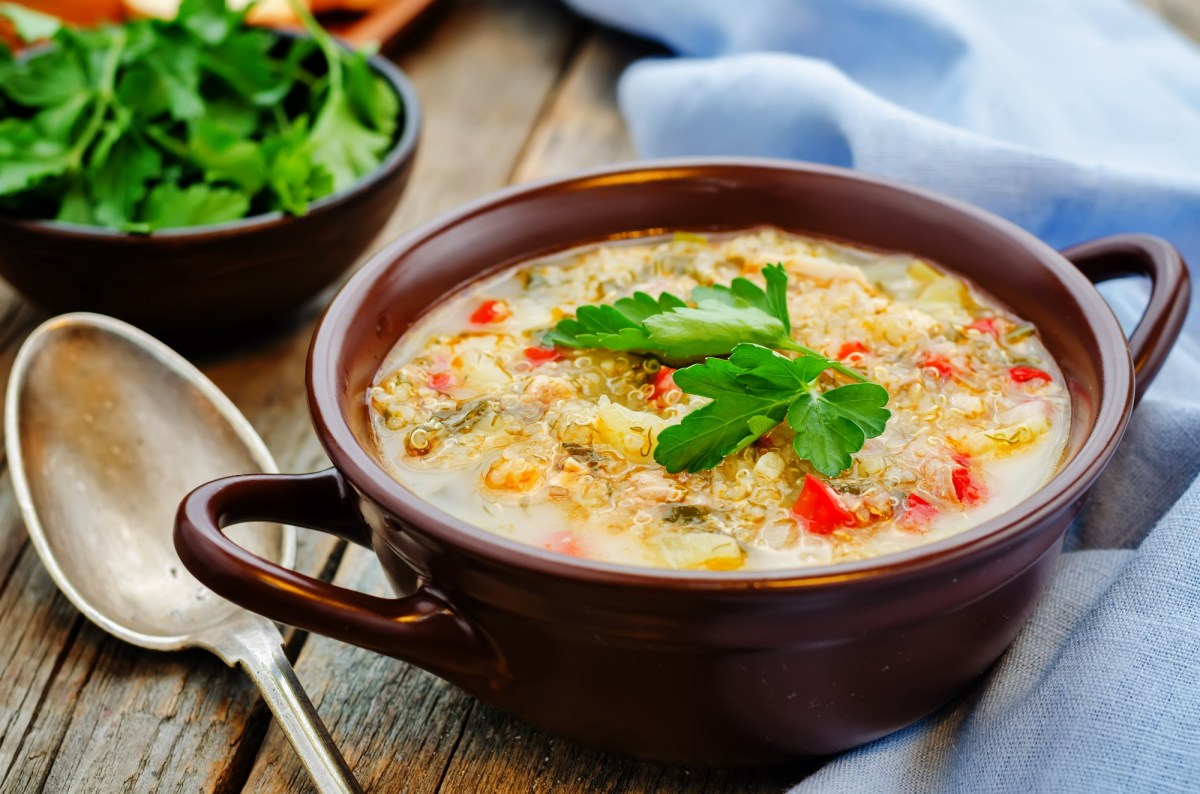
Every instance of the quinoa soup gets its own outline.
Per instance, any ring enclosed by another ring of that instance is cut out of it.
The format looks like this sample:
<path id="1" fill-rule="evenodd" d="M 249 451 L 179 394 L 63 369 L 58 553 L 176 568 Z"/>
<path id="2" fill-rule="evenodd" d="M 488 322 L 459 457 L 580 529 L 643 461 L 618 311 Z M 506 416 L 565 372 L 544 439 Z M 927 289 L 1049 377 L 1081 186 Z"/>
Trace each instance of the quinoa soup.
<path id="1" fill-rule="evenodd" d="M 959 533 L 1015 506 L 1043 485 L 1058 467 L 1069 426 L 1069 401 L 1061 373 L 1032 327 L 975 287 L 914 256 L 870 251 L 764 228 L 705 237 L 688 233 L 589 246 L 520 264 L 466 287 L 417 320 L 390 352 L 367 395 L 379 454 L 397 480 L 429 502 L 483 530 L 564 554 L 622 564 L 698 570 L 772 569 L 833 563 L 887 554 Z M 830 389 L 860 376 L 886 388 L 888 418 L 880 433 L 862 440 L 846 468 L 830 476 L 796 453 L 794 428 L 784 421 L 704 470 L 672 472 L 655 458 L 660 434 L 711 401 L 680 389 L 673 374 L 691 362 L 669 361 L 650 353 L 548 344 L 548 333 L 584 305 L 607 304 L 641 293 L 683 296 L 742 278 L 763 285 L 766 267 L 777 263 L 786 275 L 786 307 L 792 339 L 841 368 L 821 371 L 813 388 Z"/>

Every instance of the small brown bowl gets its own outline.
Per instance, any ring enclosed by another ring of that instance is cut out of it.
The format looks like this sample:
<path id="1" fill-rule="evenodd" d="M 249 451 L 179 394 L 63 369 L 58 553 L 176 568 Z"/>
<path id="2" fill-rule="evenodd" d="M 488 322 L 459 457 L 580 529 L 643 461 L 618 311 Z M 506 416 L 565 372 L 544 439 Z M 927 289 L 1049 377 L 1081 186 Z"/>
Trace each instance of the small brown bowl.
<path id="1" fill-rule="evenodd" d="M 325 289 L 366 251 L 393 213 L 408 179 L 418 142 L 421 114 L 416 92 L 399 68 L 377 54 L 369 62 L 398 95 L 403 113 L 395 143 L 378 168 L 349 189 L 313 202 L 303 217 L 276 212 L 208 226 L 164 230 L 145 235 L 130 234 L 92 226 L 0 216 L 0 275 L 29 300 L 52 312 L 89 311 L 117 317 L 163 337 L 201 339 L 272 322 Z"/>
<path id="2" fill-rule="evenodd" d="M 337 296 L 317 329 L 310 352 L 307 384 L 315 428 L 335 468 L 318 474 L 234 477 L 199 487 L 180 505 L 175 545 L 188 569 L 219 594 L 269 617 L 416 663 L 541 729 L 645 758 L 699 764 L 749 764 L 836 753 L 911 724 L 972 684 L 1011 643 L 1054 569 L 1064 534 L 1088 490 L 1112 457 L 1136 403 L 1178 335 L 1188 303 L 1188 276 L 1175 249 L 1158 238 L 1128 235 L 1097 241 L 1060 254 L 1004 220 L 959 202 L 849 171 L 761 160 L 683 160 L 622 166 L 508 190 L 425 226 L 381 251 Z M 631 232 L 743 229 L 762 225 L 926 257 L 972 280 L 1038 326 L 1068 381 L 1073 419 L 1063 465 L 1053 480 L 1016 508 L 956 537 L 897 554 L 825 567 L 720 573 L 656 570 L 582 560 L 526 546 L 470 526 L 433 506 L 391 478 L 373 448 L 365 391 L 385 356 L 405 329 L 449 291 L 507 263 Z M 261 519 L 311 526 L 373 548 L 402 598 L 390 599 L 360 594 L 277 567 L 229 542 L 219 527 Z M 1148 309 L 1130 342 L 1091 283 L 1127 273 L 1147 274 L 1153 283 Z"/>

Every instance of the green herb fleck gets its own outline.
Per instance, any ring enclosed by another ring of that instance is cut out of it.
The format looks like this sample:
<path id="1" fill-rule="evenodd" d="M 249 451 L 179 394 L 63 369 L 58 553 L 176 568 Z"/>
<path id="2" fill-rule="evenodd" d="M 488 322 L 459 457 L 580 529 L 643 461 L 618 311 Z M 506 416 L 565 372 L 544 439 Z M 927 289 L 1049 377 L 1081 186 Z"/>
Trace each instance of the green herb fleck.
<path id="1" fill-rule="evenodd" d="M 680 524 L 698 524 L 703 522 L 710 513 L 710 509 L 701 505 L 687 504 L 674 504 L 667 507 L 663 515 L 663 521 Z"/>

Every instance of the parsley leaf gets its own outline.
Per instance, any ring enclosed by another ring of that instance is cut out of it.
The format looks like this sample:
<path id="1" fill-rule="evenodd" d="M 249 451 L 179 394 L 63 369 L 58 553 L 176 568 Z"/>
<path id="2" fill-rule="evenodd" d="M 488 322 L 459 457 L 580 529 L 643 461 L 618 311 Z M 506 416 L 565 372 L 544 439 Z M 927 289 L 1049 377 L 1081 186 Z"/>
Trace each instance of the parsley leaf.
<path id="1" fill-rule="evenodd" d="M 324 54 L 328 65 L 328 89 L 324 104 L 316 115 L 309 136 L 314 163 L 323 167 L 331 176 L 335 190 L 344 190 L 372 171 L 378 165 L 391 143 L 391 131 L 386 133 L 374 127 L 356 111 L 356 104 L 361 108 L 372 107 L 378 99 L 356 85 L 352 94 L 347 85 L 348 75 L 352 77 L 357 68 L 352 61 L 348 64 L 342 50 L 329 34 L 320 27 L 305 6 L 293 0 L 292 8 Z"/>
<path id="2" fill-rule="evenodd" d="M 260 143 L 246 139 L 221 123 L 209 118 L 198 118 L 188 125 L 187 154 L 193 163 L 203 168 L 206 181 L 218 183 L 223 182 L 235 184 L 250 193 L 256 193 L 266 182 L 266 166 L 262 156 Z"/>
<path id="3" fill-rule="evenodd" d="M 833 477 L 851 465 L 851 455 L 861 449 L 866 438 L 881 434 L 891 413 L 884 407 L 888 399 L 887 390 L 875 383 L 855 383 L 821 392 L 816 383 L 819 376 L 836 363 L 822 357 L 805 355 L 792 360 L 759 345 L 739 344 L 727 360 L 712 358 L 674 373 L 675 384 L 686 393 L 712 398 L 711 402 L 684 417 L 681 422 L 661 431 L 654 453 L 655 460 L 671 472 L 700 471 L 716 466 L 727 456 L 741 450 L 786 419 L 795 433 L 794 450 L 823 474 Z"/>
<path id="4" fill-rule="evenodd" d="M 654 452 L 654 459 L 673 473 L 684 470 L 695 472 L 715 467 L 727 456 L 744 448 L 775 427 L 784 419 L 790 404 L 791 392 L 751 394 L 738 380 L 745 370 L 730 361 L 711 357 L 705 363 L 691 366 L 672 373 L 675 382 L 684 392 L 714 398 L 712 402 L 687 415 L 681 423 L 664 428 L 659 435 Z"/>
<path id="5" fill-rule="evenodd" d="M 90 78 L 78 53 L 64 48 L 53 48 L 40 55 L 24 60 L 14 60 L 5 69 L 4 78 L 0 83 L 0 91 L 17 104 L 33 108 L 53 107 L 89 91 Z"/>
<path id="6" fill-rule="evenodd" d="M 816 470 L 834 477 L 852 464 L 851 454 L 861 449 L 866 438 L 877 436 L 882 432 L 890 414 L 884 407 L 889 396 L 883 387 L 873 383 L 860 383 L 842 386 L 822 393 L 811 388 L 799 393 L 787 412 L 787 423 L 797 432 L 793 445 L 799 457 L 810 461 Z"/>
<path id="7" fill-rule="evenodd" d="M 654 352 L 658 350 L 656 340 L 651 339 L 646 321 L 687 306 L 686 302 L 665 292 L 657 300 L 643 292 L 637 292 L 631 297 L 619 299 L 613 305 L 583 306 L 577 310 L 576 317 L 562 320 L 542 338 L 545 344 L 576 348 L 601 348 L 618 351 Z"/>
<path id="8" fill-rule="evenodd" d="M 652 354 L 671 364 L 687 363 L 709 356 L 727 356 L 738 343 L 750 342 L 771 347 L 804 351 L 790 337 L 786 305 L 786 274 L 776 265 L 763 269 L 769 287 L 766 292 L 745 278 L 736 279 L 729 287 L 720 286 L 697 288 L 693 293 L 694 306 L 667 292 L 656 299 L 641 291 L 608 305 L 578 307 L 575 318 L 562 319 L 544 338 L 545 343 L 577 348 L 598 348 Z"/>
<path id="9" fill-rule="evenodd" d="M 769 264 L 761 271 L 767 286 L 765 291 L 749 280 L 741 277 L 735 278 L 728 287 L 717 285 L 695 288 L 692 293 L 692 300 L 698 304 L 708 300 L 714 300 L 731 306 L 740 307 L 749 306 L 754 307 L 779 320 L 782 324 L 785 332 L 790 334 L 791 328 L 787 302 L 787 275 L 781 264 Z"/>
<path id="10" fill-rule="evenodd" d="M 153 121 L 164 111 L 177 120 L 197 119 L 207 115 L 206 101 L 200 87 L 202 76 L 197 48 L 194 42 L 176 33 L 161 33 L 141 43 L 136 61 L 122 70 L 122 78 L 131 77 L 134 85 L 117 85 L 118 96 L 124 106 L 139 113 L 146 121 Z"/>
<path id="11" fill-rule="evenodd" d="M 230 14 L 225 7 L 225 3 L 215 3 L 208 0 L 181 0 L 175 21 L 207 44 L 218 44 L 229 36 L 235 26 L 241 22 L 240 15 Z"/>
<path id="12" fill-rule="evenodd" d="M 357 116 L 390 138 L 394 133 L 401 111 L 398 97 L 388 85 L 376 77 L 369 64 L 366 52 L 360 51 L 347 54 L 344 59 L 344 75 L 346 95 Z"/>
<path id="13" fill-rule="evenodd" d="M 616 351 L 629 351 L 653 355 L 672 365 L 689 363 L 707 357 L 728 356 L 739 343 L 751 343 L 819 358 L 819 354 L 797 343 L 791 336 L 791 325 L 787 307 L 787 274 L 780 264 L 765 266 L 762 272 L 766 285 L 765 290 L 745 278 L 737 278 L 728 286 L 697 287 L 692 294 L 694 308 L 678 297 L 665 292 L 656 300 L 642 291 L 609 305 L 578 307 L 575 318 L 565 318 L 543 337 L 544 343 L 574 348 L 599 348 Z M 861 374 L 837 362 L 830 362 L 828 366 L 856 381 L 866 380 Z"/>
<path id="14" fill-rule="evenodd" d="M 12 118 L 0 120 L 0 196 L 21 191 L 45 179 L 60 176 L 70 165 L 70 153 L 61 143 L 42 137 L 35 124 Z"/>
<path id="15" fill-rule="evenodd" d="M 344 190 L 351 186 L 377 166 L 391 142 L 390 138 L 364 125 L 353 112 L 342 88 L 331 87 L 327 103 L 317 117 L 310 134 L 309 140 L 313 148 L 313 160 L 331 175 L 335 190 Z"/>
<path id="16" fill-rule="evenodd" d="M 150 192 L 146 199 L 141 221 L 151 229 L 213 224 L 243 218 L 250 200 L 246 194 L 235 189 L 196 184 L 184 189 L 169 183 L 161 183 Z"/>
<path id="17" fill-rule="evenodd" d="M 78 176 L 70 180 L 68 189 L 63 196 L 62 201 L 55 219 L 62 222 L 82 224 L 95 224 L 96 222 L 93 210 L 83 179 Z"/>
<path id="18" fill-rule="evenodd" d="M 647 352 L 656 352 L 668 361 L 675 362 L 693 360 L 707 356 L 728 355 L 739 343 L 747 342 L 775 347 L 791 348 L 791 341 L 782 323 L 776 318 L 753 306 L 738 306 L 712 300 L 703 300 L 694 308 L 682 307 L 647 318 L 644 324 L 652 347 Z"/>
<path id="19" fill-rule="evenodd" d="M 310 201 L 333 192 L 333 179 L 324 167 L 314 162 L 307 138 L 307 119 L 301 116 L 287 132 L 264 141 L 263 152 L 270 165 L 267 180 L 282 209 L 297 214 L 302 214 Z"/>
<path id="20" fill-rule="evenodd" d="M 136 208 L 147 193 L 149 182 L 161 172 L 162 158 L 157 150 L 144 145 L 136 134 L 127 134 L 119 137 L 112 146 L 102 165 L 92 173 L 92 186 L 97 202 L 94 209 L 96 219 L 107 226 L 122 229 L 133 223 L 137 217 Z"/>
<path id="21" fill-rule="evenodd" d="M 744 389 L 752 393 L 775 393 L 782 390 L 792 392 L 805 388 L 823 372 L 833 366 L 835 362 L 815 355 L 789 359 L 765 348 L 754 345 L 744 345 L 736 348 L 729 360 L 743 370 L 739 380 Z"/>

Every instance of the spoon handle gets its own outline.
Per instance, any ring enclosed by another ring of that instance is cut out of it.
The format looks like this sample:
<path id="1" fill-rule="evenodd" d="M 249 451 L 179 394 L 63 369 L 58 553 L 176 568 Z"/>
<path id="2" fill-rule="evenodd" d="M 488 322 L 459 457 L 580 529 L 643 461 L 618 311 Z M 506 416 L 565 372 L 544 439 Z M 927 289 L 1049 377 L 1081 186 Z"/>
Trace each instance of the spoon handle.
<path id="1" fill-rule="evenodd" d="M 290 741 L 321 794 L 346 793 L 362 794 L 362 790 L 301 685 L 283 651 L 282 638 L 274 624 L 265 619 L 256 619 L 240 624 L 237 632 L 228 634 L 216 649 L 229 665 L 240 664 L 257 686 L 283 731 Z"/>

